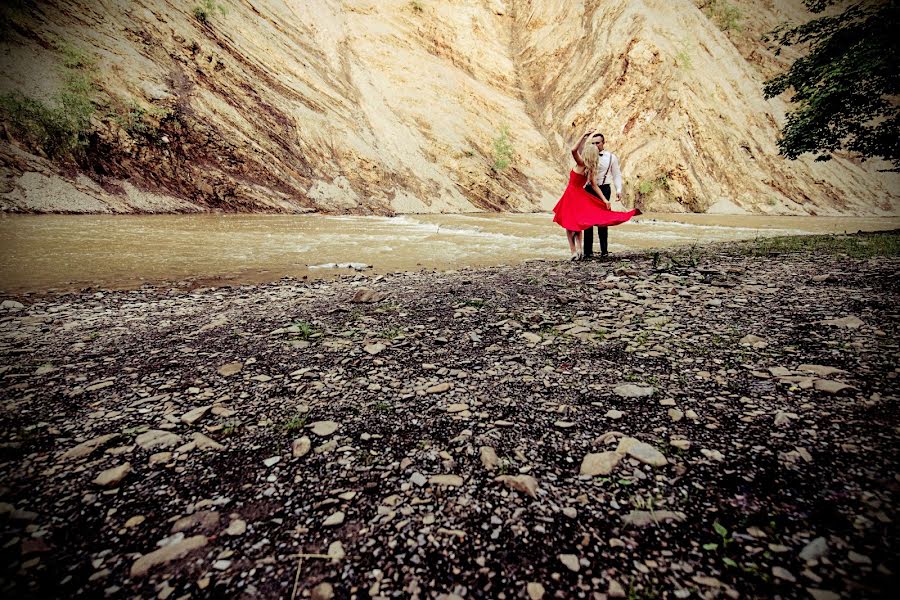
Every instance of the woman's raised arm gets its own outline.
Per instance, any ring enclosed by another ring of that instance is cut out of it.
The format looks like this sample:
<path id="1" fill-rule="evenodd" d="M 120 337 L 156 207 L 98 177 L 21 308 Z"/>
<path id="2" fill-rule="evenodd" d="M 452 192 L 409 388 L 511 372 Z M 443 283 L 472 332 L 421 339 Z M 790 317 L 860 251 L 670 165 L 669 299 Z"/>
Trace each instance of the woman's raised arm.
<path id="1" fill-rule="evenodd" d="M 584 168 L 585 164 L 581 156 L 581 152 L 584 147 L 586 141 L 593 133 L 593 131 L 587 131 L 580 139 L 576 146 L 572 148 L 571 152 L 574 159 L 578 167 Z"/>

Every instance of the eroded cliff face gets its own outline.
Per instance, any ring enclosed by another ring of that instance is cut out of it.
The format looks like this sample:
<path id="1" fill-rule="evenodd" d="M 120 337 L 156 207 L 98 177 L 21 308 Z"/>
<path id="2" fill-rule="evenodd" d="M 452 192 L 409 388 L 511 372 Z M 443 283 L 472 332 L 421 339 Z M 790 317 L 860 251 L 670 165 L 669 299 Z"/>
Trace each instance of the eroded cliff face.
<path id="1" fill-rule="evenodd" d="M 46 159 L 37 145 L 25 143 L 7 113 L 0 150 L 3 167 L 0 208 L 82 212 L 207 210 L 376 213 L 493 210 L 528 211 L 550 209 L 565 185 L 570 160 L 567 149 L 586 127 L 599 126 L 624 164 L 627 203 L 641 200 L 649 210 L 840 214 L 896 213 L 898 205 L 898 175 L 876 172 L 884 164 L 840 158 L 826 163 L 780 159 L 775 144 L 787 105 L 781 100 L 764 101 L 761 83 L 791 57 L 775 57 L 759 40 L 759 35 L 787 18 L 804 18 L 798 1 L 734 0 L 741 13 L 739 28 L 721 28 L 702 0 L 417 0 L 332 0 L 184 2 L 153 0 L 22 2 L 4 12 L 0 94 L 20 93 L 50 106 L 63 90 L 73 68 L 92 80 L 93 115 L 75 159 Z M 514 153 L 508 167 L 499 169 L 497 144 L 506 128 Z"/>

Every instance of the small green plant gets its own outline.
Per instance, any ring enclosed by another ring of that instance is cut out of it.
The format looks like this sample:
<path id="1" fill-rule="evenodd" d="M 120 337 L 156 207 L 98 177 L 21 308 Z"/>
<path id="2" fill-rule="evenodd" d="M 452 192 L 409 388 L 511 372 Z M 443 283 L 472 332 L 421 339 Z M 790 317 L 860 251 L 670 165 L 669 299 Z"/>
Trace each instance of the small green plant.
<path id="1" fill-rule="evenodd" d="M 312 324 L 305 321 L 296 321 L 292 325 L 296 327 L 299 331 L 294 334 L 297 335 L 304 340 L 308 340 L 319 331 Z"/>
<path id="2" fill-rule="evenodd" d="M 379 401 L 374 407 L 376 411 L 385 413 L 389 412 L 393 412 L 393 407 L 388 403 L 383 401 Z"/>
<path id="3" fill-rule="evenodd" d="M 402 335 L 402 328 L 395 326 L 384 329 L 380 334 L 380 337 L 384 339 L 391 340 L 398 338 Z"/>
<path id="4" fill-rule="evenodd" d="M 136 139 L 141 138 L 153 140 L 159 137 L 159 126 L 154 124 L 153 120 L 165 118 L 168 113 L 155 107 L 145 108 L 132 99 L 126 104 L 111 111 L 109 115 L 113 121 L 126 131 L 131 138 Z"/>
<path id="5" fill-rule="evenodd" d="M 665 191 L 669 191 L 669 180 L 667 175 L 663 174 L 654 178 L 641 180 L 638 185 L 638 191 L 641 196 L 645 196 L 653 193 L 655 190 L 660 189 Z"/>
<path id="6" fill-rule="evenodd" d="M 462 304 L 465 306 L 470 306 L 480 308 L 486 305 L 487 301 L 483 299 L 477 298 L 467 300 Z"/>
<path id="7" fill-rule="evenodd" d="M 377 461 L 378 455 L 369 450 L 365 449 L 359 449 L 354 455 L 355 459 L 359 462 L 361 466 L 368 467 L 374 465 Z"/>
<path id="8" fill-rule="evenodd" d="M 282 425 L 282 430 L 286 433 L 293 433 L 301 430 L 307 425 L 307 416 L 304 414 L 299 414 L 294 416 Z"/>
<path id="9" fill-rule="evenodd" d="M 713 530 L 721 537 L 721 547 L 724 549 L 727 545 L 733 541 L 733 539 L 726 528 L 717 521 L 713 523 Z M 704 544 L 703 548 L 707 550 L 714 550 L 720 545 L 716 543 L 711 543 L 709 544 Z"/>
<path id="10" fill-rule="evenodd" d="M 678 49 L 678 50 L 675 56 L 676 66 L 683 69 L 688 70 L 692 70 L 692 60 L 687 48 L 683 46 Z"/>
<path id="11" fill-rule="evenodd" d="M 69 45 L 65 43 L 59 43 L 58 48 L 63 56 L 63 65 L 66 69 L 77 70 L 88 70 L 92 69 L 96 66 L 96 62 L 95 58 L 83 50 L 74 46 Z"/>
<path id="12" fill-rule="evenodd" d="M 230 437 L 234 436 L 237 432 L 240 426 L 240 422 L 233 420 L 229 420 L 224 424 L 220 434 L 223 437 Z"/>
<path id="13" fill-rule="evenodd" d="M 224 17 L 227 13 L 227 8 L 222 4 L 215 2 L 215 0 L 201 0 L 200 4 L 195 5 L 192 11 L 195 18 L 201 23 L 207 25 L 213 13 L 218 12 Z"/>
<path id="14" fill-rule="evenodd" d="M 627 600 L 657 600 L 660 596 L 660 592 L 655 589 L 639 589 L 635 588 L 634 583 L 630 583 L 627 596 Z"/>
<path id="15" fill-rule="evenodd" d="M 739 31 L 743 28 L 741 21 L 743 14 L 740 8 L 731 4 L 725 0 L 708 0 L 701 10 L 710 18 L 724 31 Z"/>
<path id="16" fill-rule="evenodd" d="M 131 438 L 136 437 L 137 435 L 146 431 L 149 429 L 147 426 L 135 426 L 137 427 L 126 428 L 121 431 L 122 435 L 126 437 Z"/>
<path id="17" fill-rule="evenodd" d="M 636 494 L 630 497 L 630 501 L 632 505 L 635 509 L 653 511 L 657 501 L 653 498 L 649 496 L 645 498 L 641 494 Z"/>
<path id="18" fill-rule="evenodd" d="M 503 171 L 510 165 L 513 157 L 513 146 L 510 140 L 510 132 L 508 126 L 504 125 L 500 127 L 498 135 L 493 141 L 493 151 L 494 162 L 493 166 L 496 171 Z"/>

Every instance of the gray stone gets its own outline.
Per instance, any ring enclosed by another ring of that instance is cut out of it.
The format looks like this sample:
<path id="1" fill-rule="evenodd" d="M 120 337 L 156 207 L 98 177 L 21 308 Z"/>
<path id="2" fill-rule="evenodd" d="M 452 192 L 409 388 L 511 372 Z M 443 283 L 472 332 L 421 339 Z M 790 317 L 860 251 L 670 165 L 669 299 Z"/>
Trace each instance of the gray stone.
<path id="1" fill-rule="evenodd" d="M 828 545 L 826 539 L 823 537 L 817 537 L 808 543 L 801 551 L 799 555 L 800 559 L 807 561 L 817 560 L 826 555 L 828 551 Z"/>
<path id="2" fill-rule="evenodd" d="M 640 441 L 634 438 L 625 437 L 620 440 L 616 453 L 626 454 L 646 464 L 656 467 L 663 466 L 668 464 L 666 457 L 657 449 L 649 444 Z"/>

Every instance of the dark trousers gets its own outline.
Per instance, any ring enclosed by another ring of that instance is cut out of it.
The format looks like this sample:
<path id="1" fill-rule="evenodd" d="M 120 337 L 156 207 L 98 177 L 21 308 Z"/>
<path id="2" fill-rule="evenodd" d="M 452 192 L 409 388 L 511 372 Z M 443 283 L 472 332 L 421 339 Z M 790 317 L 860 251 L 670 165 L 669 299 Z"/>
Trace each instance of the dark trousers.
<path id="1" fill-rule="evenodd" d="M 591 256 L 593 253 L 593 244 L 594 240 L 593 231 L 594 227 L 590 227 L 584 231 L 583 250 L 585 256 Z M 608 227 L 597 226 L 601 255 L 606 255 L 608 252 Z M 601 191 L 605 195 L 607 199 L 611 198 L 611 186 L 608 184 L 599 186 Z M 589 183 L 584 189 L 596 197 L 596 195 Z"/>

